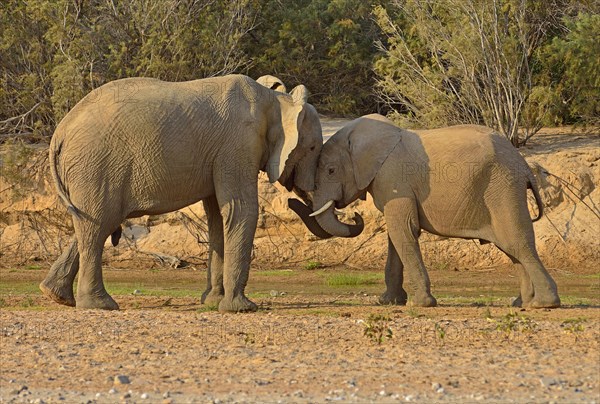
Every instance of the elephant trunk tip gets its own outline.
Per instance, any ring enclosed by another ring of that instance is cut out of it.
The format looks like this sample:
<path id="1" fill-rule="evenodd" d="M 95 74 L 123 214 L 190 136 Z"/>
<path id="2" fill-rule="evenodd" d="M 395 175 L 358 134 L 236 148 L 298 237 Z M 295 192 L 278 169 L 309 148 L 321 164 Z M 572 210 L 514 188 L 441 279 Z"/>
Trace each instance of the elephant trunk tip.
<path id="1" fill-rule="evenodd" d="M 359 213 L 355 213 L 353 220 L 355 224 L 354 226 L 349 226 L 350 228 L 350 236 L 348 237 L 355 237 L 361 234 L 364 229 L 364 221 L 362 217 Z"/>

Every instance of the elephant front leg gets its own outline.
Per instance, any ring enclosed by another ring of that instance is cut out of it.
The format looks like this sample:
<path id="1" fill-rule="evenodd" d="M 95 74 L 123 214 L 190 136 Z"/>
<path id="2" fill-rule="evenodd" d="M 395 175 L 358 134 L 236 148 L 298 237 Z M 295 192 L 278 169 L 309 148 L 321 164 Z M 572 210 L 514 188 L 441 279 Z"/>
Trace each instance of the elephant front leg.
<path id="1" fill-rule="evenodd" d="M 248 299 L 244 293 L 248 279 L 253 242 L 258 216 L 258 205 L 256 189 L 255 187 L 253 197 L 233 198 L 224 203 L 220 201 L 223 220 L 224 238 L 224 269 L 223 276 L 224 298 L 220 301 L 218 309 L 222 312 L 245 312 L 257 310 L 257 305 Z"/>
<path id="2" fill-rule="evenodd" d="M 79 269 L 79 257 L 77 240 L 74 236 L 68 248 L 62 252 L 60 256 L 52 266 L 46 277 L 39 285 L 40 290 L 54 301 L 60 304 L 74 307 L 76 304 L 73 289 L 74 281 Z"/>
<path id="3" fill-rule="evenodd" d="M 385 271 L 385 275 L 386 291 L 379 297 L 379 304 L 385 304 L 405 305 L 407 301 L 407 294 L 403 287 L 403 265 L 392 242 L 388 235 L 388 253 Z"/>
<path id="4" fill-rule="evenodd" d="M 224 296 L 223 279 L 224 251 L 223 221 L 216 198 L 211 197 L 203 200 L 204 207 L 207 215 L 209 238 L 209 255 L 207 275 L 207 287 L 201 298 L 201 304 L 218 305 Z"/>
<path id="5" fill-rule="evenodd" d="M 412 199 L 408 198 L 398 198 L 387 203 L 384 209 L 384 214 L 388 228 L 388 234 L 401 261 L 407 269 L 409 283 L 412 294 L 410 301 L 413 306 L 432 307 L 437 305 L 436 299 L 431 295 L 430 286 L 430 281 L 425 267 L 417 240 L 420 228 L 419 227 L 417 207 Z"/>

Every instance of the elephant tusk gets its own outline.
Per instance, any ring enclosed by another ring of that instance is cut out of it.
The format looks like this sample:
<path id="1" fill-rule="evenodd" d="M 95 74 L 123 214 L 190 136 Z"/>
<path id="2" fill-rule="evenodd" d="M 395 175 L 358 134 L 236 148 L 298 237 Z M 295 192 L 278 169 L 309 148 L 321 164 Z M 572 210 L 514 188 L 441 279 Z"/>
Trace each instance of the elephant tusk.
<path id="1" fill-rule="evenodd" d="M 334 214 L 337 216 L 344 216 L 345 214 L 344 212 L 337 209 L 334 209 Z"/>
<path id="2" fill-rule="evenodd" d="M 313 217 L 314 217 L 321 214 L 327 210 L 334 202 L 333 200 L 329 200 L 328 202 L 324 204 L 321 208 L 315 211 L 308 216 Z"/>

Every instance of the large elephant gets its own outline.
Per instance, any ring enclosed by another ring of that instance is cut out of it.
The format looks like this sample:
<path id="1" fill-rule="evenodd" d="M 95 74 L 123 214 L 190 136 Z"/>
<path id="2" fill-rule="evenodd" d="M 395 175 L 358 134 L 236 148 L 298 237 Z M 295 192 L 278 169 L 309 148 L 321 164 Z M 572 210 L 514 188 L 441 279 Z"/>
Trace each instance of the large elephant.
<path id="1" fill-rule="evenodd" d="M 209 269 L 207 289 L 202 298 L 203 302 L 217 303 L 220 311 L 240 312 L 256 310 L 257 306 L 245 296 L 244 291 L 248 278 L 252 246 L 258 215 L 257 177 L 259 170 L 266 171 L 271 182 L 278 182 L 301 195 L 313 190 L 316 164 L 322 144 L 321 128 L 317 112 L 306 100 L 307 90 L 301 85 L 289 94 L 272 90 L 245 76 L 231 75 L 185 82 L 174 83 L 146 78 L 134 78 L 114 81 L 94 90 L 79 102 L 59 124 L 51 141 L 49 156 L 51 171 L 60 197 L 72 215 L 76 237 L 53 266 L 40 286 L 43 292 L 57 302 L 82 308 L 118 309 L 118 305 L 106 291 L 102 278 L 101 260 L 104 241 L 112 234 L 113 245 L 119 240 L 121 223 L 124 219 L 170 212 L 202 200 L 207 213 L 209 232 Z M 78 270 L 79 274 L 76 300 L 73 294 L 73 283 Z"/>
<path id="2" fill-rule="evenodd" d="M 407 294 L 403 287 L 403 267 L 407 270 L 412 304 L 419 306 L 435 306 L 437 300 L 430 294 L 430 281 L 423 262 L 418 242 L 421 230 L 442 236 L 475 239 L 493 243 L 521 267 L 521 294 L 514 304 L 529 307 L 556 307 L 560 305 L 556 284 L 545 269 L 536 252 L 534 232 L 527 204 L 527 188 L 533 191 L 541 217 L 542 203 L 531 171 L 523 158 L 504 137 L 485 127 L 468 125 L 416 132 L 399 129 L 383 116 L 374 114 L 356 119 L 337 132 L 323 147 L 318 164 L 315 192 L 312 197 L 314 212 L 297 200 L 290 200 L 290 207 L 300 215 L 308 227 L 318 236 L 327 235 L 346 237 L 356 236 L 362 229 L 362 218 L 356 217 L 356 225 L 341 223 L 336 216 L 335 207 L 342 208 L 368 192 L 372 195 L 375 205 L 384 215 L 388 229 L 388 255 L 385 273 L 386 291 L 380 298 L 381 303 L 406 304 Z"/>

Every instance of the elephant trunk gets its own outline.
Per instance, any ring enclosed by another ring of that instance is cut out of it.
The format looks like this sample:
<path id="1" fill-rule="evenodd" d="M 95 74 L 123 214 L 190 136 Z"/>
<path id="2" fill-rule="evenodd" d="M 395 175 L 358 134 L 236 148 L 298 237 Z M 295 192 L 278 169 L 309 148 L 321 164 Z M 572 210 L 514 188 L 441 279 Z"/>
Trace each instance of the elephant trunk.
<path id="1" fill-rule="evenodd" d="M 355 237 L 361 234 L 364 228 L 364 223 L 361 216 L 357 213 L 355 215 L 353 219 L 355 223 L 354 225 L 344 223 L 338 220 L 335 210 L 334 203 L 323 212 L 315 216 L 315 218 L 320 227 L 326 232 L 334 236 L 341 237 Z"/>
<path id="2" fill-rule="evenodd" d="M 311 216 L 313 210 L 300 201 L 292 198 L 288 200 L 288 206 L 297 213 L 311 232 L 318 237 L 324 239 L 334 236 L 343 237 L 356 237 L 364 230 L 364 223 L 360 214 L 355 214 L 354 220 L 355 224 L 353 225 L 340 222 L 337 218 L 333 204 L 316 216 Z M 320 205 L 312 205 L 320 207 Z"/>
<path id="3" fill-rule="evenodd" d="M 308 229 L 316 236 L 322 239 L 327 239 L 332 237 L 332 235 L 323 230 L 319 225 L 314 217 L 311 217 L 312 209 L 299 200 L 291 197 L 288 201 L 288 205 L 302 220 Z"/>

